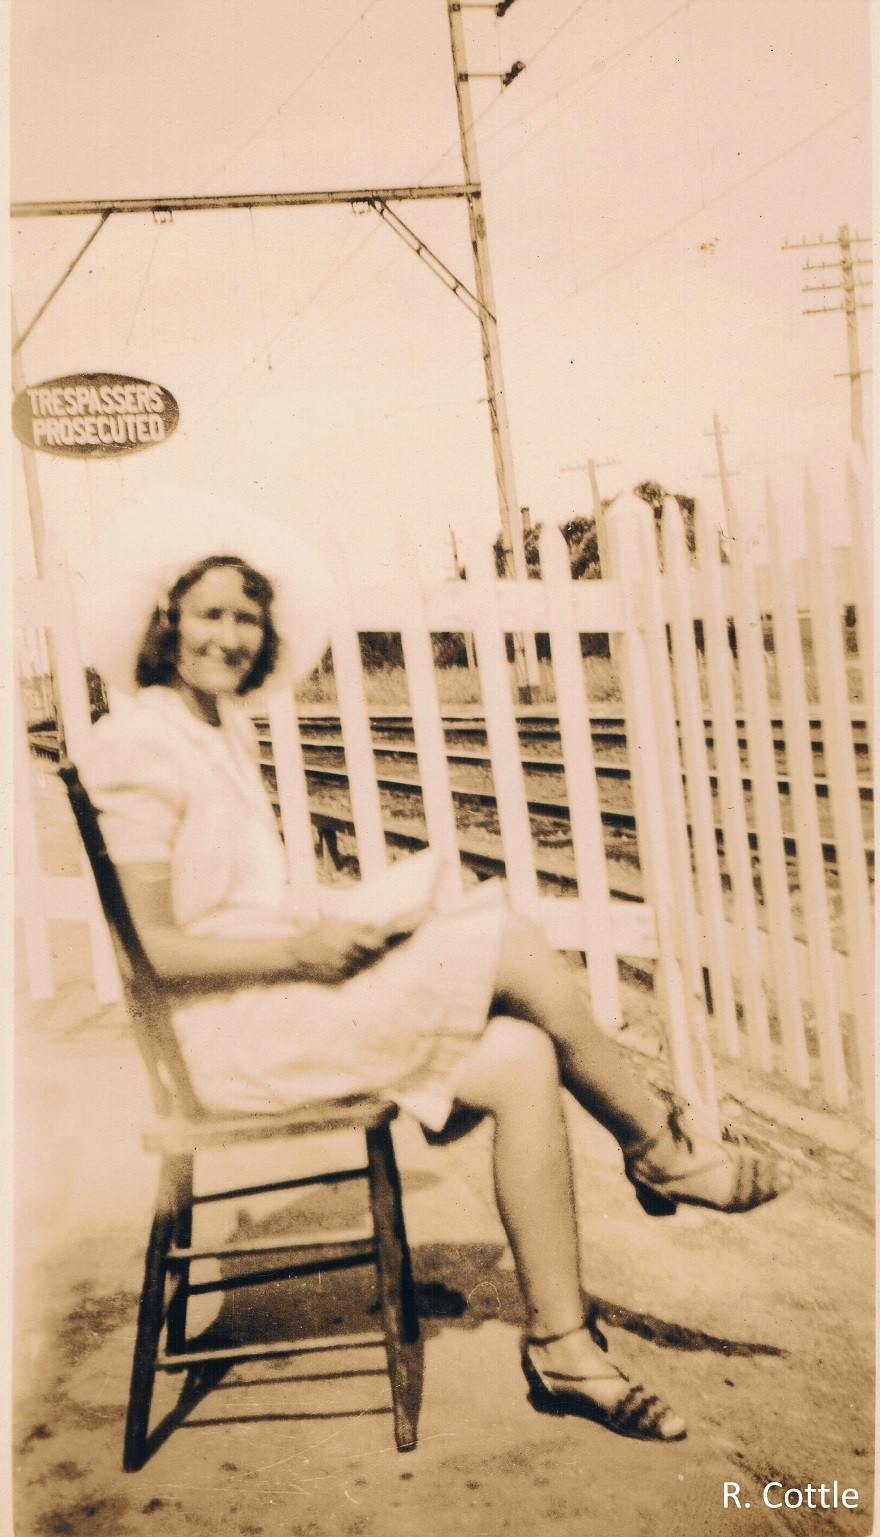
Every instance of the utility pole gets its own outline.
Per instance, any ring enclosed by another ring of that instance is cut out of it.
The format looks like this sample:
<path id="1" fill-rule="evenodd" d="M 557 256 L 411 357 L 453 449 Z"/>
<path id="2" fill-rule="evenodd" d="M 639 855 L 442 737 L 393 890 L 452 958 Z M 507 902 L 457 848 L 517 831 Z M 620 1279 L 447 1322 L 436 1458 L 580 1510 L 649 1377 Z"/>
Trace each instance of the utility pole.
<path id="1" fill-rule="evenodd" d="M 723 442 L 723 436 L 727 429 L 722 428 L 717 409 L 713 414 L 713 430 L 703 434 L 714 439 L 718 468 L 717 474 L 708 478 L 719 478 L 724 516 L 724 527 L 721 533 L 722 560 L 728 558 L 725 546 L 726 540 L 739 538 L 740 532 L 736 522 L 736 515 L 730 495 L 729 484 L 729 476 L 738 472 L 728 470 Z"/>
<path id="2" fill-rule="evenodd" d="M 499 336 L 482 195 L 464 27 L 460 0 L 447 0 L 452 58 L 464 176 L 469 190 L 466 194 L 487 395 L 498 498 L 507 572 L 520 580 L 528 579 L 522 528 L 519 520 L 512 448 L 505 397 Z M 514 636 L 514 654 L 517 682 L 522 702 L 531 702 L 532 690 L 540 685 L 540 679 L 534 637 Z M 523 70 L 521 64 L 500 77 L 504 86 Z"/>
<path id="3" fill-rule="evenodd" d="M 605 577 L 610 569 L 604 506 L 599 487 L 597 471 L 601 468 L 619 465 L 620 460 L 596 462 L 590 457 L 585 463 L 571 466 L 563 466 L 563 472 L 584 471 L 588 473 L 596 533 L 600 572 Z"/>
<path id="4" fill-rule="evenodd" d="M 839 269 L 843 281 L 834 283 L 823 281 L 803 286 L 802 292 L 809 293 L 842 292 L 844 302 L 805 309 L 804 315 L 838 312 L 845 313 L 849 370 L 834 375 L 850 379 L 850 418 L 852 439 L 864 449 L 864 435 L 861 378 L 872 369 L 863 369 L 860 364 L 857 310 L 871 308 L 870 302 L 859 302 L 856 293 L 857 288 L 871 286 L 872 278 L 856 275 L 854 268 L 871 264 L 871 256 L 853 257 L 852 245 L 871 245 L 868 237 L 850 236 L 848 224 L 840 227 L 836 240 L 826 241 L 820 236 L 818 241 L 808 242 L 804 240 L 798 245 L 787 244 L 782 247 L 784 251 L 796 249 L 810 250 L 837 246 L 841 255 L 836 261 L 811 263 L 807 257 L 803 270 L 807 272 Z"/>
<path id="5" fill-rule="evenodd" d="M 465 631 L 464 636 L 467 660 L 468 671 L 475 671 L 477 667 L 477 661 L 472 631 Z M 450 526 L 450 532 L 456 580 L 464 580 L 466 576 L 466 571 L 461 562 L 459 556 L 456 538 L 454 530 Z"/>

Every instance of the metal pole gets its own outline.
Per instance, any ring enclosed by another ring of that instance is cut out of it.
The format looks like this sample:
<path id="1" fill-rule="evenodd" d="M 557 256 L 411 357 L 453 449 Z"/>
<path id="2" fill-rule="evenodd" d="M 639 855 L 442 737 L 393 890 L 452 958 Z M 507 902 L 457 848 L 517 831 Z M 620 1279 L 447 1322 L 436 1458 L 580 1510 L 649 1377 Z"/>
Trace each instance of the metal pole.
<path id="1" fill-rule="evenodd" d="M 100 232 L 110 215 L 110 211 L 106 210 L 101 214 L 99 224 L 95 227 L 33 317 L 22 334 L 13 341 L 12 354 L 16 356 L 53 299 L 71 274 L 82 257 Z"/>
<path id="2" fill-rule="evenodd" d="M 35 565 L 38 578 L 45 579 L 52 570 L 51 550 L 46 528 L 35 455 L 33 449 L 22 442 L 20 448 L 30 517 Z M 47 628 L 44 633 L 50 676 L 50 683 L 60 754 L 65 754 L 65 739 L 57 672 L 51 631 Z M 19 351 L 17 347 L 18 335 L 14 303 L 11 298 L 11 336 L 12 346 L 11 375 L 14 397 L 25 390 L 26 383 Z"/>
<path id="3" fill-rule="evenodd" d="M 473 256 L 476 292 L 480 305 L 479 319 L 501 525 L 506 558 L 512 575 L 521 580 L 528 579 L 523 534 L 519 519 L 512 448 L 505 398 L 499 336 L 481 188 L 472 101 L 467 66 L 464 27 L 459 0 L 447 0 L 452 58 L 465 182 L 475 189 L 466 195 Z M 522 702 L 530 702 L 533 688 L 541 683 L 533 635 L 526 645 L 522 636 L 514 636 L 516 674 Z"/>
<path id="4" fill-rule="evenodd" d="M 12 203 L 10 212 L 13 218 L 122 214 L 288 207 L 419 200 L 469 197 L 479 192 L 479 187 L 455 184 L 345 190 L 341 189 L 310 191 L 172 196 L 167 197 L 77 200 L 57 200 Z"/>

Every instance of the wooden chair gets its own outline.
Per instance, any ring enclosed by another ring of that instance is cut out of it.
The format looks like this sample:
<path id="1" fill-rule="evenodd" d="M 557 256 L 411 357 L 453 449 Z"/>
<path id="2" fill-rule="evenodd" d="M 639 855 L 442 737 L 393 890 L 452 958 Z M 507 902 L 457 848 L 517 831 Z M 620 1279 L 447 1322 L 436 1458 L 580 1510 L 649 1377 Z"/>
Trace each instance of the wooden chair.
<path id="1" fill-rule="evenodd" d="M 370 1098 L 325 1102 L 274 1114 L 208 1112 L 195 1093 L 170 1020 L 174 995 L 154 973 L 133 924 L 116 870 L 106 848 L 97 815 L 72 763 L 64 759 L 59 766 L 115 945 L 130 1019 L 149 1077 L 159 1122 L 143 1138 L 145 1148 L 161 1156 L 156 1207 L 146 1255 L 126 1423 L 123 1465 L 127 1472 L 140 1469 L 164 1436 L 148 1433 L 155 1372 L 189 1371 L 204 1391 L 233 1362 L 384 1345 L 391 1388 L 396 1445 L 401 1452 L 416 1446 L 422 1360 L 415 1296 L 390 1124 L 398 1111 L 396 1105 Z M 377 1270 L 382 1332 L 294 1339 L 218 1349 L 202 1348 L 186 1334 L 189 1296 L 372 1263 Z M 192 1243 L 193 1210 L 197 1205 L 356 1179 L 367 1182 L 373 1230 L 372 1239 L 322 1231 L 318 1236 L 244 1241 L 199 1248 Z M 363 1165 L 265 1184 L 194 1194 L 194 1159 L 198 1151 L 310 1134 L 353 1130 L 364 1134 L 367 1155 Z M 260 1269 L 196 1284 L 190 1280 L 191 1267 L 199 1261 L 253 1256 Z M 265 1263 L 275 1252 L 289 1255 L 306 1250 L 309 1257 L 266 1270 Z"/>

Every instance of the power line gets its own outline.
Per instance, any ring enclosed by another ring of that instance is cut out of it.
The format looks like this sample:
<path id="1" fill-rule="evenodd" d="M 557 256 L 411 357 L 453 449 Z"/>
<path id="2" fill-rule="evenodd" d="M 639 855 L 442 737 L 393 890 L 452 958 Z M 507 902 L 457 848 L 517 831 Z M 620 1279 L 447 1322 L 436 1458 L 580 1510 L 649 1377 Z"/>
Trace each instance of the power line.
<path id="1" fill-rule="evenodd" d="M 662 29 L 683 11 L 689 9 L 692 0 L 683 1 L 657 22 L 635 37 L 622 44 L 603 60 L 594 60 L 588 67 L 548 94 L 510 123 L 504 124 L 485 136 L 484 143 L 509 132 L 550 102 L 559 100 L 583 80 L 587 74 L 594 73 L 601 67 L 602 78 L 582 93 L 576 102 L 566 103 L 540 128 L 530 133 L 529 147 L 557 121 L 558 117 L 604 86 L 610 73 L 624 66 L 633 51 L 656 32 Z M 495 168 L 496 172 L 511 157 L 506 155 Z"/>
<path id="2" fill-rule="evenodd" d="M 364 9 L 335 41 L 321 58 L 302 78 L 283 101 L 260 123 L 225 161 L 207 176 L 196 190 L 200 191 L 239 157 L 243 151 L 261 135 L 269 124 L 273 122 L 321 68 L 364 19 L 370 10 L 377 4 L 379 0 L 370 0 Z"/>
<path id="3" fill-rule="evenodd" d="M 688 213 L 585 281 L 576 285 L 569 293 L 538 311 L 511 334 L 520 335 L 548 314 L 603 280 L 682 228 L 709 209 L 790 156 L 855 110 L 870 101 L 870 94 L 866 93 L 781 152 L 761 164 Z"/>
<path id="4" fill-rule="evenodd" d="M 529 67 L 558 37 L 590 0 L 580 0 L 579 4 L 541 46 L 524 61 L 523 69 Z M 460 148 L 460 140 L 456 136 L 421 175 L 419 180 L 423 180 L 432 174 L 454 150 Z M 474 128 L 496 106 L 503 93 L 502 87 L 481 110 L 473 115 Z M 519 122 L 529 113 L 524 113 L 514 121 Z M 498 132 L 504 132 L 510 124 Z M 504 78 L 499 73 L 499 79 Z M 490 134 L 488 138 L 495 136 Z"/>
<path id="5" fill-rule="evenodd" d="M 569 15 L 560 25 L 530 57 L 525 61 L 527 65 L 533 64 L 556 40 L 591 0 L 581 0 Z"/>

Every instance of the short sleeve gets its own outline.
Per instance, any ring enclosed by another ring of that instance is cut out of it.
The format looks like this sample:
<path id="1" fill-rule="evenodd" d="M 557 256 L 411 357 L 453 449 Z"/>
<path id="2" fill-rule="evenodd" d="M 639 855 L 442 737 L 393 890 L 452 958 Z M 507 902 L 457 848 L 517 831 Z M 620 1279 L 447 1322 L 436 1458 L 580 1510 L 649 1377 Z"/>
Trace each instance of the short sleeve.
<path id="1" fill-rule="evenodd" d="M 174 839 L 185 810 L 186 791 L 173 748 L 163 736 L 160 720 L 130 720 L 122 714 L 103 717 L 93 728 L 89 748 L 81 764 L 82 779 L 100 816 L 101 827 L 110 856 L 116 864 L 171 861 Z"/>

